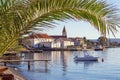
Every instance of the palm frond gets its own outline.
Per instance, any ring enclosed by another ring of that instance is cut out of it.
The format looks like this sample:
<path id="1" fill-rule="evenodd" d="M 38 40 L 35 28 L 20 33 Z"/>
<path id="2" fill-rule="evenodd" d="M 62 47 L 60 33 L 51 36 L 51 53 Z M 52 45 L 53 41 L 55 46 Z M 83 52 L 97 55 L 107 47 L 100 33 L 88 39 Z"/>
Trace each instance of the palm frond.
<path id="1" fill-rule="evenodd" d="M 120 25 L 120 21 L 119 23 L 120 18 L 118 12 L 118 10 L 111 5 L 106 3 L 105 1 L 95 0 L 23 0 L 0 0 L 0 30 L 1 36 L 0 34 L 1 41 L 4 43 L 0 43 L 0 53 L 2 54 L 17 42 L 18 38 L 25 34 L 32 31 L 33 30 L 39 30 L 41 31 L 47 28 L 51 28 L 55 26 L 56 22 L 54 21 L 58 21 L 67 22 L 67 20 L 82 20 L 88 22 L 96 28 L 102 34 L 106 35 L 107 31 L 108 33 L 110 32 L 114 33 Z"/>

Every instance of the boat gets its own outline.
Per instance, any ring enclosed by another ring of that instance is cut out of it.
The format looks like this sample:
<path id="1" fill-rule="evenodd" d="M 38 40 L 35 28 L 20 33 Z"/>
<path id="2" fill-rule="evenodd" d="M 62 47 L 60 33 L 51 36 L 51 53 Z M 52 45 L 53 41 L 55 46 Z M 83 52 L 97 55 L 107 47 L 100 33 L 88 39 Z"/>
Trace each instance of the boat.
<path id="1" fill-rule="evenodd" d="M 98 48 L 93 49 L 96 51 L 103 51 L 102 47 L 101 49 L 99 48 Z"/>
<path id="2" fill-rule="evenodd" d="M 20 58 L 21 58 L 17 52 L 11 51 L 12 52 L 9 51 L 5 53 L 1 56 L 2 61 L 3 60 L 20 60 Z M 6 63 L 15 64 L 20 64 L 20 62 L 8 62 Z"/>
<path id="3" fill-rule="evenodd" d="M 1 56 L 16 56 L 18 54 L 11 52 L 7 53 L 5 53 Z"/>
<path id="4" fill-rule="evenodd" d="M 83 52 L 84 56 L 82 57 L 75 56 L 74 59 L 76 61 L 98 61 L 98 57 L 93 56 L 88 54 L 86 50 L 84 51 Z"/>
<path id="5" fill-rule="evenodd" d="M 98 46 L 95 46 L 94 50 L 97 51 L 103 51 L 104 48 L 100 45 L 96 45 Z"/>

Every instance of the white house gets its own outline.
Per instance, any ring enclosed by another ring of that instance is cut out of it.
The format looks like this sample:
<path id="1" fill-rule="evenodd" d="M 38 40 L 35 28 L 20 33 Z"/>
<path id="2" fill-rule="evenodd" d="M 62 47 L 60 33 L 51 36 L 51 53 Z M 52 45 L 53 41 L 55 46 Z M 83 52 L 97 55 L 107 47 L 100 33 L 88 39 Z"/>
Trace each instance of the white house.
<path id="1" fill-rule="evenodd" d="M 59 42 L 52 42 L 51 47 L 52 48 L 60 48 L 61 47 L 61 43 Z"/>
<path id="2" fill-rule="evenodd" d="M 74 46 L 74 42 L 72 40 L 65 38 L 60 38 L 56 40 L 56 41 L 61 43 L 61 48 L 67 48 L 69 46 Z"/>
<path id="3" fill-rule="evenodd" d="M 30 42 L 30 46 L 36 48 L 38 48 L 42 46 L 41 43 L 50 42 L 54 42 L 54 38 L 51 37 L 46 34 L 31 34 L 28 38 L 28 39 Z"/>
<path id="4" fill-rule="evenodd" d="M 60 48 L 61 47 L 61 43 L 59 42 L 44 42 L 40 43 L 41 47 L 54 48 Z"/>
<path id="5" fill-rule="evenodd" d="M 72 39 L 74 41 L 74 45 L 77 46 L 83 45 L 84 43 L 84 42 L 83 38 L 77 37 L 75 38 L 69 38 Z"/>
<path id="6" fill-rule="evenodd" d="M 72 41 L 63 41 L 61 44 L 62 49 L 63 48 L 67 48 L 69 46 L 74 46 L 74 42 Z"/>
<path id="7" fill-rule="evenodd" d="M 49 36 L 46 34 L 35 34 L 35 33 L 28 36 L 27 40 L 28 38 L 28 41 L 26 42 L 29 42 L 29 45 L 30 47 L 37 48 L 43 47 L 54 48 L 66 48 L 70 46 L 74 46 L 74 41 L 72 39 L 68 39 L 67 37 L 67 33 L 65 28 L 64 26 L 62 33 L 62 35 L 55 35 Z M 27 44 L 28 44 L 28 43 L 25 43 Z"/>

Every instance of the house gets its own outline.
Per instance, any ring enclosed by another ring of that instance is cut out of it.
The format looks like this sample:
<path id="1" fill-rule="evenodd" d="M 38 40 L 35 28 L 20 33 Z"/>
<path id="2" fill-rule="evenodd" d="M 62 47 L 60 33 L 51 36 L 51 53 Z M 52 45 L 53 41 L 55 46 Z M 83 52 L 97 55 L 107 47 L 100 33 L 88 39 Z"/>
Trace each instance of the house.
<path id="1" fill-rule="evenodd" d="M 66 48 L 70 46 L 74 46 L 74 42 L 70 39 L 64 38 L 60 38 L 55 41 L 62 43 L 61 44 L 61 48 Z"/>
<path id="2" fill-rule="evenodd" d="M 42 46 L 40 47 L 49 48 L 61 48 L 61 43 L 59 42 L 43 42 L 39 44 Z"/>
<path id="3" fill-rule="evenodd" d="M 75 38 L 68 38 L 71 39 L 74 41 L 74 46 L 79 46 L 84 44 L 84 42 L 83 38 L 77 37 Z"/>
<path id="4" fill-rule="evenodd" d="M 62 31 L 62 35 L 51 35 L 51 38 L 52 36 L 55 40 L 55 42 L 57 42 L 61 44 L 61 48 L 67 48 L 69 46 L 74 46 L 74 42 L 71 40 L 67 38 L 67 32 L 65 26 L 64 27 Z"/>
<path id="5" fill-rule="evenodd" d="M 45 45 L 41 45 L 41 43 L 50 42 L 54 42 L 54 38 L 51 37 L 46 34 L 34 34 L 36 33 L 29 35 L 28 38 L 29 43 L 30 41 L 30 46 L 34 48 L 39 48 L 43 46 Z"/>
<path id="6" fill-rule="evenodd" d="M 70 39 L 67 38 L 67 33 L 65 27 L 65 25 L 62 32 L 62 35 L 54 35 L 50 36 L 46 34 L 38 34 L 34 33 L 30 35 L 29 35 L 27 39 L 28 39 L 27 44 L 28 42 L 30 47 L 31 46 L 33 48 L 67 48 L 69 46 L 74 46 L 74 42 Z"/>

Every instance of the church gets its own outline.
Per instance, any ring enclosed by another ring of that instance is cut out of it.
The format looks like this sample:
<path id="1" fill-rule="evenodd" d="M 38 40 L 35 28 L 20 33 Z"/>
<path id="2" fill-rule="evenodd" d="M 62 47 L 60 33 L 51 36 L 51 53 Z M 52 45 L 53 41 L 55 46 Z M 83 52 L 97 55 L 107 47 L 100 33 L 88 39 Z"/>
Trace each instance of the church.
<path id="1" fill-rule="evenodd" d="M 51 35 L 51 37 L 55 38 L 53 39 L 63 38 L 67 38 L 67 34 L 65 26 L 64 27 L 62 33 L 62 35 Z"/>
<path id="2" fill-rule="evenodd" d="M 63 28 L 62 35 L 54 35 L 40 34 L 36 34 L 36 33 L 29 35 L 30 36 L 26 39 L 28 39 L 30 44 L 28 45 L 35 48 L 39 48 L 45 46 L 43 47 L 54 48 L 67 48 L 69 46 L 74 46 L 74 42 L 70 39 L 67 38 L 67 34 L 65 26 Z"/>
<path id="3" fill-rule="evenodd" d="M 67 38 L 67 32 L 65 26 L 64 27 L 62 31 L 62 35 L 51 35 L 51 37 L 53 37 L 55 39 L 54 42 L 60 42 L 61 45 L 59 46 L 62 48 L 67 48 L 69 46 L 74 46 L 74 41 L 71 39 Z"/>

